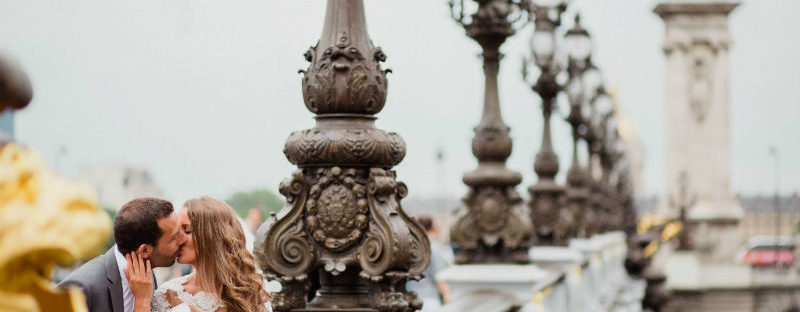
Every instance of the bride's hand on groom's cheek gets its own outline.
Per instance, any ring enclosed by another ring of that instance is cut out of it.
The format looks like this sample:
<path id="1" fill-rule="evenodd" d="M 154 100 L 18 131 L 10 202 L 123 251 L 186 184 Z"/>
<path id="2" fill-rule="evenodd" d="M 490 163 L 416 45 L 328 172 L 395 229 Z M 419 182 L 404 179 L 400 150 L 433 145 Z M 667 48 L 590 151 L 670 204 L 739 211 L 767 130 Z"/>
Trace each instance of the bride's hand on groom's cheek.
<path id="1" fill-rule="evenodd" d="M 125 256 L 128 263 L 128 265 L 124 270 L 129 283 L 129 286 L 135 297 L 143 302 L 147 301 L 148 306 L 153 292 L 153 282 L 152 278 L 151 265 L 149 260 L 144 260 L 140 255 L 135 252 L 131 252 Z"/>
<path id="2" fill-rule="evenodd" d="M 170 307 L 174 308 L 184 303 L 183 302 L 179 297 L 176 291 L 171 289 L 168 289 L 165 294 L 166 300 L 170 306 Z M 189 311 L 194 312 L 201 312 L 193 306 L 188 304 L 186 305 L 189 309 Z"/>
<path id="3" fill-rule="evenodd" d="M 167 301 L 170 305 L 172 307 L 178 306 L 179 305 L 184 302 L 181 302 L 183 301 L 179 299 L 177 292 L 171 289 L 170 289 L 166 291 L 165 296 Z"/>

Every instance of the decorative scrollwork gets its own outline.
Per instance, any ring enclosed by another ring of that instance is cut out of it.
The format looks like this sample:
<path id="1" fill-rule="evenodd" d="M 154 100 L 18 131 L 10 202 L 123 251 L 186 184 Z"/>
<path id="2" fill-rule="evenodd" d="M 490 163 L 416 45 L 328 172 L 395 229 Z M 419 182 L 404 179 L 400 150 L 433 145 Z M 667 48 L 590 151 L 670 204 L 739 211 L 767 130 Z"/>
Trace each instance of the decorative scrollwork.
<path id="1" fill-rule="evenodd" d="M 371 168 L 368 187 L 369 193 L 370 212 L 372 217 L 368 234 L 364 244 L 360 250 L 359 257 L 362 268 L 362 276 L 372 279 L 380 279 L 382 273 L 389 269 L 394 261 L 393 256 L 394 250 L 393 246 L 395 237 L 390 223 L 389 216 L 391 208 L 390 196 L 394 194 L 396 184 L 392 176 L 388 176 L 386 170 L 378 168 Z"/>
<path id="2" fill-rule="evenodd" d="M 316 252 L 308 243 L 302 216 L 307 197 L 309 187 L 304 178 L 301 170 L 296 170 L 291 179 L 284 180 L 281 184 L 280 192 L 287 197 L 288 203 L 277 215 L 272 215 L 258 230 L 254 252 L 262 269 L 268 277 L 276 278 L 291 277 L 298 280 L 304 280 L 307 276 L 307 272 L 318 256 Z"/>
<path id="3" fill-rule="evenodd" d="M 395 179 L 395 174 L 391 171 L 379 168 L 371 168 L 368 188 L 370 208 L 372 221 L 364 243 L 359 254 L 363 278 L 377 279 L 379 275 L 391 268 L 403 267 L 408 269 L 408 274 L 418 278 L 429 262 L 430 243 L 421 226 L 407 216 L 399 204 L 399 197 L 405 196 L 407 189 L 403 183 L 398 183 Z"/>

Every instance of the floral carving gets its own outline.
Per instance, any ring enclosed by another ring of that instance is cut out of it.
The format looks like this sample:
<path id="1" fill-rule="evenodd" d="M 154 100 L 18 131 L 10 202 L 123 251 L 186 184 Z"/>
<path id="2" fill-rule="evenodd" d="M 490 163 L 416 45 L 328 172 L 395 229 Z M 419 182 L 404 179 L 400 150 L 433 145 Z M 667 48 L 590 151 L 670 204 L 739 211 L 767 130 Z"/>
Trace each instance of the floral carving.
<path id="1" fill-rule="evenodd" d="M 303 85 L 304 102 L 310 111 L 319 114 L 347 113 L 364 114 L 374 114 L 380 111 L 385 104 L 387 85 L 386 75 L 387 71 L 381 70 L 379 63 L 385 61 L 386 57 L 381 48 L 371 47 L 360 47 L 352 45 L 346 31 L 339 34 L 335 45 L 322 48 L 318 45 L 309 49 L 303 56 L 311 63 L 308 70 L 304 72 Z M 366 58 L 364 52 L 372 57 Z"/>
<path id="2" fill-rule="evenodd" d="M 401 137 L 395 133 L 376 129 L 365 128 L 361 129 L 334 129 L 328 128 L 322 129 L 316 128 L 301 131 L 293 132 L 287 140 L 284 153 L 291 162 L 300 166 L 334 164 L 338 164 L 342 166 L 371 164 L 372 165 L 392 166 L 397 164 L 405 157 L 405 144 Z"/>
<path id="3" fill-rule="evenodd" d="M 528 216 L 520 212 L 521 199 L 512 186 L 486 186 L 471 189 L 464 199 L 465 207 L 459 211 L 455 224 L 451 229 L 451 239 L 454 245 L 463 251 L 456 255 L 456 261 L 460 263 L 489 262 L 499 262 L 510 261 L 524 263 L 528 261 L 526 250 L 530 247 L 533 227 Z M 505 253 L 511 253 L 513 258 L 494 257 Z M 490 250 L 501 252 L 487 252 Z"/>
<path id="4" fill-rule="evenodd" d="M 349 248 L 361 238 L 367 225 L 367 207 L 366 194 L 363 184 L 357 183 L 356 169 L 350 169 L 343 172 L 340 167 L 332 167 L 310 190 L 310 198 L 306 205 L 306 222 L 314 240 L 319 244 L 329 250 L 336 252 Z"/>
<path id="5" fill-rule="evenodd" d="M 564 245 L 567 241 L 567 236 L 574 220 L 572 213 L 564 204 L 563 189 L 556 187 L 549 189 L 540 188 L 535 185 L 531 187 L 531 200 L 529 204 L 530 209 L 538 243 L 544 245 Z"/>

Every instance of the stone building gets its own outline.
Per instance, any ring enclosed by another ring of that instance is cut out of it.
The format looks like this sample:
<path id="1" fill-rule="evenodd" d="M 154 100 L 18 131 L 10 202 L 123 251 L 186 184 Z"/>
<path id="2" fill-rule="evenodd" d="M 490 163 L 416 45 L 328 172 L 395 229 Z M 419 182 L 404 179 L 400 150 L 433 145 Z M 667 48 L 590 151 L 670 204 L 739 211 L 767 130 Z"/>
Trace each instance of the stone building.
<path id="1" fill-rule="evenodd" d="M 791 196 L 784 196 L 780 197 L 776 208 L 774 196 L 760 196 L 740 197 L 740 201 L 744 209 L 744 216 L 741 221 L 742 238 L 747 239 L 751 237 L 761 235 L 772 236 L 776 235 L 787 236 L 793 236 L 797 234 L 798 226 L 800 222 L 800 199 L 796 193 Z"/>
<path id="2" fill-rule="evenodd" d="M 133 198 L 146 196 L 159 197 L 164 197 L 163 191 L 155 183 L 149 171 L 143 169 L 130 167 L 122 165 L 96 165 L 82 168 L 79 173 L 79 178 L 84 181 L 88 182 L 94 188 L 97 193 L 98 199 L 98 204 L 105 209 L 118 209 L 125 203 Z"/>

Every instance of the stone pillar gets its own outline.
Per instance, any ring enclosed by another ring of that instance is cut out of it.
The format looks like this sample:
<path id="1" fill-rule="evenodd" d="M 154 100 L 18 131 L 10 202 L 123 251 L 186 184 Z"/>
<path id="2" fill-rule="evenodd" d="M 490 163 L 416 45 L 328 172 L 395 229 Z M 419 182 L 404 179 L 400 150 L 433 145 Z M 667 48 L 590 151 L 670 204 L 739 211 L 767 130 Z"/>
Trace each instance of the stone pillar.
<path id="1" fill-rule="evenodd" d="M 738 236 L 738 222 L 742 215 L 742 209 L 738 201 L 730 192 L 730 129 L 728 48 L 731 41 L 728 29 L 728 15 L 738 5 L 738 1 L 724 0 L 666 0 L 659 3 L 654 11 L 664 20 L 666 27 L 666 38 L 663 46 L 667 64 L 665 124 L 666 128 L 665 198 L 676 195 L 679 189 L 678 183 L 680 174 L 685 171 L 688 175 L 696 202 L 689 208 L 688 219 L 691 227 L 700 241 L 694 242 L 697 247 L 720 259 L 732 257 L 739 242 L 728 238 Z"/>

